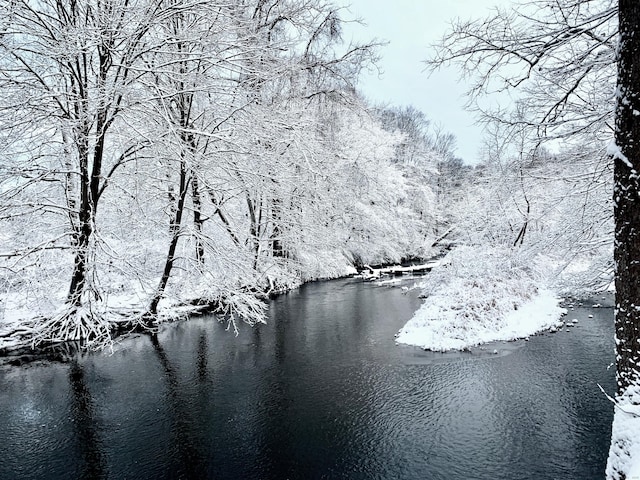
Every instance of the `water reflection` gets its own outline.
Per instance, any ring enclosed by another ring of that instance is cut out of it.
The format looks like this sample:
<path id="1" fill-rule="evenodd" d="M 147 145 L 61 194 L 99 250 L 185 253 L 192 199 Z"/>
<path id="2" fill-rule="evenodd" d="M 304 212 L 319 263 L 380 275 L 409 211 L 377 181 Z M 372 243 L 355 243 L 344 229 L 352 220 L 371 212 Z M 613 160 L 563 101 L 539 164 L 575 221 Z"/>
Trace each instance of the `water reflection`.
<path id="1" fill-rule="evenodd" d="M 195 416 L 199 413 L 194 407 L 193 399 L 187 397 L 188 393 L 182 389 L 182 383 L 176 370 L 159 340 L 156 334 L 149 336 L 155 353 L 164 373 L 163 377 L 166 382 L 167 393 L 165 397 L 171 424 L 170 450 L 166 452 L 170 462 L 165 471 L 166 475 L 170 478 L 202 478 L 206 472 L 206 455 L 204 450 L 206 446 L 206 438 L 199 438 L 199 430 L 195 425 L 197 421 Z"/>
<path id="2" fill-rule="evenodd" d="M 199 382 L 206 382 L 208 379 L 208 374 L 207 369 L 208 363 L 207 359 L 208 351 L 208 342 L 207 337 L 205 332 L 202 332 L 199 337 L 198 343 L 196 369 Z"/>
<path id="3" fill-rule="evenodd" d="M 0 374 L 0 428 L 10 448 L 0 451 L 0 478 L 217 478 L 228 479 L 363 478 L 588 479 L 602 477 L 610 433 L 611 407 L 597 389 L 597 382 L 612 392 L 614 376 L 606 367 L 613 359 L 613 330 L 611 310 L 573 312 L 582 321 L 573 331 L 533 338 L 528 342 L 496 346 L 504 354 L 492 355 L 480 350 L 470 354 L 434 354 L 393 344 L 393 336 L 421 302 L 396 290 L 348 281 L 311 284 L 271 303 L 269 324 L 255 329 L 243 328 L 237 338 L 211 317 L 169 326 L 156 336 L 143 336 L 125 341 L 114 355 L 98 354 L 75 359 L 70 364 L 43 363 L 26 367 L 3 367 Z"/>
<path id="4" fill-rule="evenodd" d="M 94 479 L 107 478 L 107 467 L 100 438 L 98 432 L 98 423 L 95 417 L 94 403 L 86 383 L 84 371 L 76 358 L 69 365 L 69 382 L 71 393 L 71 409 L 72 421 L 75 428 L 75 433 L 74 437 L 79 451 L 79 457 L 83 460 L 80 474 L 81 478 Z"/>

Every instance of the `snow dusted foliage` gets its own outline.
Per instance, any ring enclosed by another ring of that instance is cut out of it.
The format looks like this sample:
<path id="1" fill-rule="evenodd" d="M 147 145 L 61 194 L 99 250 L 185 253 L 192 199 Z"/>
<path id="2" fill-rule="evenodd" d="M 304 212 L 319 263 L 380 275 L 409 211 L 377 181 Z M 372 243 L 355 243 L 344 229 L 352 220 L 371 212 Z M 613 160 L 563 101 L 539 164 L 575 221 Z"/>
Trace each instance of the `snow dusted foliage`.
<path id="1" fill-rule="evenodd" d="M 476 169 L 481 181 L 455 208 L 461 208 L 455 216 L 463 242 L 472 243 L 487 241 L 497 244 L 518 246 L 530 256 L 543 251 L 557 267 L 557 288 L 576 293 L 606 287 L 611 281 L 613 270 L 611 259 L 613 225 L 611 212 L 612 167 L 606 148 L 613 134 L 613 113 L 611 95 L 615 89 L 618 3 L 612 0 L 536 0 L 531 2 L 517 2 L 495 10 L 487 18 L 454 22 L 428 62 L 432 69 L 450 63 L 458 66 L 469 83 L 468 100 L 487 127 L 487 139 L 483 165 Z M 506 105 L 485 103 L 485 95 L 496 91 L 508 93 L 517 100 Z M 475 218 L 465 211 L 476 211 Z"/>
<path id="2" fill-rule="evenodd" d="M 492 160 L 477 167 L 469 178 L 470 182 L 452 207 L 452 221 L 455 228 L 457 241 L 467 245 L 491 245 L 513 250 L 529 261 L 540 263 L 543 257 L 549 268 L 548 285 L 562 293 L 581 295 L 604 289 L 611 283 L 613 272 L 611 261 L 612 238 L 611 185 L 605 152 L 603 148 L 579 149 L 568 146 L 566 151 L 555 154 L 543 152 L 514 156 L 508 153 L 501 159 L 494 149 Z"/>
<path id="3" fill-rule="evenodd" d="M 616 79 L 617 5 L 613 0 L 537 0 L 530 2 L 517 2 L 495 10 L 486 18 L 467 21 L 456 20 L 427 62 L 433 69 L 449 63 L 458 66 L 470 85 L 468 93 L 469 102 L 486 125 L 487 139 L 483 164 L 474 170 L 477 183 L 455 203 L 452 220 L 463 243 L 474 244 L 488 242 L 494 245 L 517 246 L 526 256 L 544 253 L 557 268 L 556 288 L 577 293 L 605 287 L 610 283 L 613 272 L 611 257 L 613 225 L 611 212 L 612 168 L 606 149 L 612 138 L 613 112 L 611 98 Z M 508 93 L 517 100 L 507 105 L 485 103 L 486 94 L 497 91 Z"/>
<path id="4" fill-rule="evenodd" d="M 414 140 L 404 132 L 390 131 L 358 96 L 353 87 L 359 72 L 375 58 L 375 45 L 344 44 L 340 37 L 341 9 L 324 0 L 248 1 L 223 3 L 207 0 L 184 3 L 153 0 L 67 2 L 25 1 L 0 3 L 0 273 L 2 329 L 0 341 L 30 338 L 32 343 L 77 339 L 109 340 L 109 326 L 117 322 L 140 328 L 205 307 L 251 323 L 264 320 L 263 297 L 313 279 L 345 275 L 355 264 L 388 262 L 429 254 L 433 239 L 433 196 L 427 180 L 434 168 L 398 161 Z"/>
<path id="5" fill-rule="evenodd" d="M 516 252 L 499 248 L 478 246 L 474 247 L 458 247 L 448 254 L 441 267 L 436 268 L 426 279 L 422 287 L 426 301 L 413 317 L 400 331 L 397 337 L 398 342 L 436 351 L 461 350 L 487 342 L 523 338 L 555 325 L 564 310 L 558 306 L 559 299 L 543 287 L 540 281 L 541 273 L 529 262 Z"/>
<path id="6" fill-rule="evenodd" d="M 615 90 L 617 30 L 617 2 L 613 0 L 534 0 L 511 2 L 504 7 L 497 8 L 486 18 L 468 20 L 456 19 L 428 61 L 429 66 L 435 69 L 444 64 L 453 64 L 459 67 L 469 86 L 468 92 L 470 103 L 485 120 L 502 122 L 545 139 L 571 138 L 582 137 L 588 144 L 605 134 L 611 136 L 612 124 L 611 92 Z M 517 100 L 515 110 L 499 104 L 487 106 L 482 97 L 489 92 L 508 92 Z"/>
<path id="7" fill-rule="evenodd" d="M 360 264 L 399 262 L 403 257 L 424 257 L 430 253 L 434 237 L 434 225 L 433 216 L 435 207 L 434 196 L 425 179 L 433 169 L 433 164 L 425 160 L 424 171 L 417 170 L 414 165 L 397 162 L 396 149 L 404 138 L 403 132 L 389 132 L 366 114 L 345 116 L 342 129 L 337 134 L 336 140 L 342 147 L 338 155 L 345 160 L 340 163 L 337 176 L 345 181 L 336 201 L 346 201 L 340 221 L 343 227 L 344 249 L 349 258 Z"/>
<path id="8" fill-rule="evenodd" d="M 616 4 L 607 0 L 555 1 L 518 2 L 507 9 L 497 9 L 490 18 L 466 22 L 456 21 L 428 63 L 434 68 L 450 63 L 457 64 L 470 83 L 469 99 L 486 125 L 487 139 L 483 163 L 464 175 L 453 194 L 444 192 L 448 215 L 440 219 L 440 227 L 455 244 L 450 265 L 429 277 L 424 293 L 428 300 L 399 334 L 398 341 L 438 350 L 461 348 L 486 341 L 529 335 L 554 324 L 561 312 L 554 297 L 546 288 L 562 293 L 583 294 L 608 287 L 613 277 L 612 250 L 611 166 L 605 149 L 612 135 L 610 97 L 615 77 Z M 483 104 L 484 95 L 495 90 L 513 93 L 517 100 L 512 108 L 487 109 Z M 531 322 L 527 313 L 534 307 L 544 313 Z"/>

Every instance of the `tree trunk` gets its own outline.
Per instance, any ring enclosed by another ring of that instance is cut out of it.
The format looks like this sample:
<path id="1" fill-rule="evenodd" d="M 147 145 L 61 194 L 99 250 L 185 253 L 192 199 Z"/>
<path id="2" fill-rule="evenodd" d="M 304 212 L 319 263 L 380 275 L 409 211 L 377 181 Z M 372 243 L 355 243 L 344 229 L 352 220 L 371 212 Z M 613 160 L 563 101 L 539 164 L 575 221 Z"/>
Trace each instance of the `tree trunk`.
<path id="1" fill-rule="evenodd" d="M 90 242 L 93 231 L 92 212 L 92 203 L 90 197 L 91 188 L 89 174 L 88 132 L 80 132 L 78 136 L 78 149 L 80 168 L 80 202 L 78 216 L 79 224 L 75 233 L 76 248 L 73 271 L 67 299 L 68 303 L 75 306 L 80 306 L 82 302 L 82 295 L 86 281 L 86 273 Z"/>
<path id="2" fill-rule="evenodd" d="M 83 222 L 80 229 L 80 233 L 77 239 L 76 251 L 74 261 L 74 265 L 67 301 L 70 304 L 77 307 L 81 305 L 82 301 L 82 295 L 86 281 L 87 262 L 89 251 L 89 243 L 91 235 L 91 228 L 88 223 Z"/>
<path id="3" fill-rule="evenodd" d="M 615 140 L 618 150 L 614 155 L 614 208 L 615 230 L 614 257 L 616 265 L 616 303 L 615 316 L 617 363 L 617 384 L 618 394 L 624 393 L 630 386 L 638 383 L 640 364 L 640 273 L 640 203 L 639 199 L 640 145 L 640 53 L 640 3 L 636 0 L 620 0 L 619 5 L 620 38 L 618 68 L 618 96 L 616 110 L 616 127 Z"/>
<path id="4" fill-rule="evenodd" d="M 249 236 L 254 257 L 253 262 L 253 269 L 257 271 L 260 252 L 260 225 L 261 219 L 256 216 L 256 208 L 253 201 L 248 193 L 246 197 L 249 215 L 250 225 L 250 229 Z M 261 216 L 261 203 L 260 205 L 260 218 Z"/>
<path id="5" fill-rule="evenodd" d="M 202 240 L 203 236 L 203 226 L 205 219 L 202 215 L 202 204 L 201 193 L 198 180 L 196 175 L 192 172 L 192 187 L 193 215 L 193 219 L 195 231 L 195 251 L 197 263 L 200 267 L 204 266 L 204 260 L 205 252 L 204 245 Z"/>
<path id="6" fill-rule="evenodd" d="M 74 247 L 78 245 L 78 237 L 80 229 L 79 224 L 77 195 L 76 190 L 76 184 L 77 180 L 74 174 L 74 167 L 72 159 L 72 145 L 66 127 L 62 127 L 61 132 L 63 147 L 64 160 L 65 180 L 64 184 L 66 203 L 68 211 L 69 224 L 72 232 L 72 243 Z"/>
<path id="7" fill-rule="evenodd" d="M 186 199 L 189 181 L 187 177 L 187 169 L 185 162 L 181 162 L 180 169 L 179 190 L 179 194 L 177 206 L 175 210 L 175 215 L 170 226 L 171 237 L 168 251 L 162 276 L 153 298 L 150 303 L 148 314 L 155 316 L 157 312 L 158 303 L 163 296 L 174 264 L 174 259 L 177 246 L 180 235 L 180 230 Z"/>
<path id="8" fill-rule="evenodd" d="M 212 189 L 208 189 L 209 196 L 212 202 L 216 209 L 213 215 L 217 215 L 223 224 L 227 232 L 237 247 L 241 247 L 241 243 L 237 236 L 233 230 L 229 221 L 226 216 L 222 210 L 222 202 L 218 201 Z"/>
<path id="9" fill-rule="evenodd" d="M 82 119 L 81 127 L 77 131 L 77 141 L 80 169 L 80 194 L 79 223 L 76 238 L 76 252 L 73 271 L 67 301 L 74 306 L 80 306 L 82 302 L 82 295 L 85 289 L 91 238 L 94 232 L 95 219 L 98 205 L 102 174 L 102 166 L 106 136 L 108 128 L 108 107 L 105 103 L 104 92 L 104 87 L 111 60 L 109 52 L 99 47 L 99 76 L 98 80 L 100 95 L 98 110 L 95 119 L 95 134 L 96 138 L 92 155 L 90 155 L 89 140 L 91 133 L 91 124 L 87 123 L 87 91 L 88 79 L 83 76 L 84 82 L 78 82 L 78 89 L 79 97 L 75 105 L 77 117 Z M 92 163 L 90 172 L 90 158 Z"/>
<path id="10" fill-rule="evenodd" d="M 640 403 L 640 295 L 640 202 L 639 198 L 640 144 L 640 4 L 637 0 L 619 0 L 619 29 L 617 94 L 615 116 L 615 147 L 612 153 L 614 165 L 614 186 L 613 193 L 615 232 L 614 243 L 615 277 L 615 298 L 616 376 L 617 390 L 609 456 L 606 471 L 607 480 L 629 480 L 636 477 L 634 472 L 640 460 L 638 453 L 640 418 L 635 413 Z"/>
<path id="11" fill-rule="evenodd" d="M 287 256 L 282 243 L 282 231 L 281 226 L 282 222 L 281 219 L 282 215 L 281 208 L 281 201 L 277 199 L 273 199 L 272 203 L 271 218 L 272 222 L 271 243 L 271 248 L 272 256 L 277 258 Z"/>

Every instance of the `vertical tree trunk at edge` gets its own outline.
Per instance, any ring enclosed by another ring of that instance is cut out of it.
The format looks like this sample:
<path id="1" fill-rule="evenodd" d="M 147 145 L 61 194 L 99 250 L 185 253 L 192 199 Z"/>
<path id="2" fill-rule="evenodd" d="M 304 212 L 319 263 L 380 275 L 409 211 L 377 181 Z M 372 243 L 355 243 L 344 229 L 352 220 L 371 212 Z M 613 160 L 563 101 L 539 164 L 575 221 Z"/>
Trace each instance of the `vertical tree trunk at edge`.
<path id="1" fill-rule="evenodd" d="M 618 65 L 618 78 L 615 140 L 619 153 L 614 154 L 614 204 L 615 236 L 614 257 L 616 265 L 616 299 L 615 320 L 617 352 L 617 382 L 618 394 L 622 394 L 629 386 L 638 382 L 640 363 L 640 273 L 640 193 L 638 172 L 640 172 L 640 2 L 636 0 L 619 0 L 620 41 Z"/>
<path id="2" fill-rule="evenodd" d="M 615 147 L 611 153 L 614 164 L 614 189 L 613 193 L 615 232 L 614 248 L 616 297 L 615 301 L 616 375 L 617 390 L 609 456 L 605 475 L 610 480 L 629 480 L 635 478 L 640 467 L 639 448 L 640 416 L 636 415 L 640 401 L 640 190 L 639 182 L 640 162 L 640 0 L 619 0 L 619 27 L 618 74 L 616 96 L 615 127 Z"/>

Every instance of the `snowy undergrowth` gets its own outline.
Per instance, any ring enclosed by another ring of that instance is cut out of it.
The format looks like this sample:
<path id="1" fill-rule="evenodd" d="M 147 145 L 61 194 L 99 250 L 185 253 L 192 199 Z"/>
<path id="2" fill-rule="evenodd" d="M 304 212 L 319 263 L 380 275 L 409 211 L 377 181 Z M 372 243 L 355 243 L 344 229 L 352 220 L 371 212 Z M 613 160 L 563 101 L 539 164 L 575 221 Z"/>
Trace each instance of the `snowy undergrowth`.
<path id="1" fill-rule="evenodd" d="M 460 247 L 450 253 L 444 266 L 434 270 L 427 278 L 423 288 L 423 295 L 427 297 L 426 301 L 397 335 L 397 342 L 436 351 L 460 350 L 487 342 L 511 340 L 526 337 L 556 325 L 560 316 L 565 310 L 558 306 L 559 300 L 551 291 L 543 287 L 544 269 L 531 259 L 510 250 L 481 247 Z"/>

